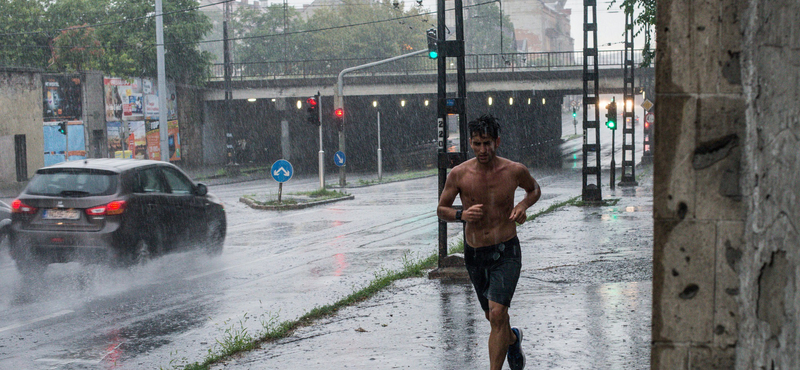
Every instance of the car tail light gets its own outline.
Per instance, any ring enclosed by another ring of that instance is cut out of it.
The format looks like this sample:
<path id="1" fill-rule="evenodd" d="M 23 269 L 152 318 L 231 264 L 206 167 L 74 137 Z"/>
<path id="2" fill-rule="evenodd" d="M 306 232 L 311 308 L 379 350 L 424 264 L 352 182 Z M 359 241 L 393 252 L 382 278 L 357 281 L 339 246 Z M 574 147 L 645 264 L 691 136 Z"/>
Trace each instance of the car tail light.
<path id="1" fill-rule="evenodd" d="M 114 215 L 118 215 L 123 213 L 127 203 L 123 200 L 119 200 L 117 201 L 113 201 L 105 205 L 95 207 L 87 209 L 86 210 L 87 215 L 93 216 Z"/>
<path id="2" fill-rule="evenodd" d="M 37 208 L 28 205 L 24 203 L 20 200 L 16 199 L 11 203 L 12 213 L 35 214 L 37 210 Z"/>

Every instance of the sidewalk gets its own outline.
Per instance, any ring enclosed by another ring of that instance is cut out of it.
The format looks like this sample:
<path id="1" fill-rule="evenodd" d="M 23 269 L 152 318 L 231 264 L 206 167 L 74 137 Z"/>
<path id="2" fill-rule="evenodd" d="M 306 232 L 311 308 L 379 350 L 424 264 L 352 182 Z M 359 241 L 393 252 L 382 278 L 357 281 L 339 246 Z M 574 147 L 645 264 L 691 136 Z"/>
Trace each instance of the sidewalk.
<path id="1" fill-rule="evenodd" d="M 523 251 L 522 274 L 509 312 L 512 325 L 522 328 L 528 369 L 649 369 L 652 262 L 652 177 L 644 175 L 636 188 L 603 189 L 604 199 L 621 199 L 615 206 L 593 207 L 567 206 L 523 225 L 517 228 Z M 470 283 L 413 278 L 398 281 L 369 300 L 342 310 L 336 315 L 300 329 L 290 336 L 217 365 L 215 369 L 488 369 L 488 326 Z"/>

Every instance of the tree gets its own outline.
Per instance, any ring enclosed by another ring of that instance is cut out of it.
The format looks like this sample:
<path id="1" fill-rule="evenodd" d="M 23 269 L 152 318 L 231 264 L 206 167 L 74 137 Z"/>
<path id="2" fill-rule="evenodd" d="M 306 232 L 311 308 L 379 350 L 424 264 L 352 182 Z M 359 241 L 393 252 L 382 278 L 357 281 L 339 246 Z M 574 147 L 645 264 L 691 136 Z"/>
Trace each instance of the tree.
<path id="1" fill-rule="evenodd" d="M 260 9 L 241 7 L 233 14 L 231 23 L 233 31 L 233 38 L 237 39 L 235 45 L 235 52 L 238 62 L 247 63 L 244 67 L 247 72 L 257 74 L 267 74 L 278 73 L 284 70 L 288 66 L 278 61 L 294 60 L 302 60 L 309 57 L 302 39 L 303 35 L 296 32 L 303 29 L 305 24 L 296 9 L 290 7 L 286 8 L 278 4 L 273 4 L 265 8 Z"/>
<path id="2" fill-rule="evenodd" d="M 377 3 L 360 0 L 344 0 L 338 5 L 316 9 L 309 19 L 303 20 L 301 14 L 293 9 L 288 9 L 284 18 L 284 8 L 279 5 L 273 5 L 262 11 L 243 9 L 236 12 L 234 26 L 237 40 L 236 53 L 238 62 L 259 64 L 246 65 L 246 69 L 273 72 L 279 72 L 285 69 L 300 68 L 299 63 L 279 63 L 284 60 L 301 61 L 308 65 L 306 70 L 324 74 L 337 73 L 342 69 L 360 63 L 357 59 L 379 60 L 428 48 L 424 31 L 431 27 L 427 15 L 422 15 L 419 8 L 413 7 L 406 11 L 400 2 L 395 6 L 387 0 Z M 286 22 L 286 31 L 284 35 L 284 19 Z M 415 63 L 404 59 L 403 63 Z"/>
<path id="3" fill-rule="evenodd" d="M 0 41 L 0 65 L 10 66 L 41 67 L 46 65 L 49 55 L 49 45 L 50 38 L 44 31 L 47 27 L 44 2 L 39 0 L 0 0 Z"/>
<path id="4" fill-rule="evenodd" d="M 75 26 L 62 30 L 60 35 L 54 38 L 52 44 L 52 56 L 50 60 L 50 65 L 61 71 L 66 71 L 70 72 L 97 69 L 100 65 L 99 61 L 105 55 L 105 51 L 95 34 L 94 29 L 85 26 Z"/>
<path id="5" fill-rule="evenodd" d="M 501 11 L 498 5 L 494 3 L 484 5 L 474 6 L 466 9 L 464 17 L 465 39 L 465 45 L 466 53 L 471 54 L 489 54 L 510 53 L 516 52 L 516 44 L 513 24 L 508 16 L 504 14 L 501 22 Z M 502 28 L 502 44 L 501 41 L 501 26 Z"/>
<path id="6" fill-rule="evenodd" d="M 650 66 L 655 57 L 655 53 L 651 45 L 653 31 L 656 20 L 656 0 L 610 0 L 609 9 L 619 1 L 619 8 L 623 10 L 630 6 L 636 8 L 637 6 L 642 9 L 639 14 L 634 19 L 634 27 L 636 28 L 634 36 L 639 36 L 643 31 L 645 34 L 645 40 L 642 53 L 643 59 L 641 66 L 646 67 Z"/>

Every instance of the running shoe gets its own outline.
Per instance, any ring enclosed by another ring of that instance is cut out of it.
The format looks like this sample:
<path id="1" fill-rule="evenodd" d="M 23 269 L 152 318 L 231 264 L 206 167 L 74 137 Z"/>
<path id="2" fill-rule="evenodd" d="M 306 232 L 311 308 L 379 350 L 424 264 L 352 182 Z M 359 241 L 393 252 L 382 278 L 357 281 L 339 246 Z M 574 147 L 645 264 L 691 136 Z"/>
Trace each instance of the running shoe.
<path id="1" fill-rule="evenodd" d="M 509 366 L 511 370 L 520 370 L 524 369 L 525 365 L 525 356 L 522 350 L 521 344 L 523 337 L 522 330 L 516 327 L 512 327 L 511 330 L 516 335 L 517 339 L 515 343 L 509 346 L 507 354 L 507 358 Z"/>

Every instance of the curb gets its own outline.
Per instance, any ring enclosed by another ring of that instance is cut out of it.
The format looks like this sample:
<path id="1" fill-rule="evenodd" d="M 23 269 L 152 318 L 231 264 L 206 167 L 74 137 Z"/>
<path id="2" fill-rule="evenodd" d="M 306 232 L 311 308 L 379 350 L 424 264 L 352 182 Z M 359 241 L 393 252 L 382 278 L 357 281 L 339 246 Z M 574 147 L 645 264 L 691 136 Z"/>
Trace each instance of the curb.
<path id="1" fill-rule="evenodd" d="M 258 204 L 254 201 L 248 198 L 240 197 L 239 201 L 254 209 L 265 210 L 293 210 L 302 209 L 314 206 L 320 205 L 346 200 L 350 200 L 354 199 L 354 195 L 350 195 L 343 197 L 323 200 L 289 205 L 262 205 Z"/>

